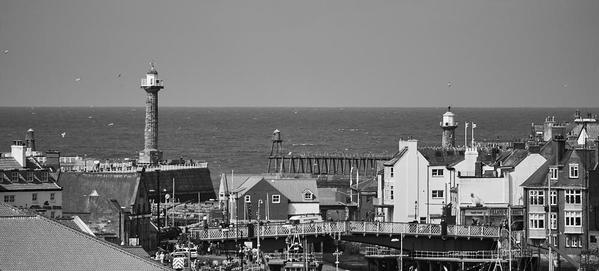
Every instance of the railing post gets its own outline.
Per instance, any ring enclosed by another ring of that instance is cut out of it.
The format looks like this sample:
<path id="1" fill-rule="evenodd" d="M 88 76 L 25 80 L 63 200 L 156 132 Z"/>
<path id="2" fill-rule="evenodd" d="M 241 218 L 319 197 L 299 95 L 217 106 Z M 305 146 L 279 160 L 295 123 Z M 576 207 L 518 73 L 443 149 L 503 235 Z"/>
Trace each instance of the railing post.
<path id="1" fill-rule="evenodd" d="M 471 237 L 471 226 L 468 226 L 468 237 Z"/>

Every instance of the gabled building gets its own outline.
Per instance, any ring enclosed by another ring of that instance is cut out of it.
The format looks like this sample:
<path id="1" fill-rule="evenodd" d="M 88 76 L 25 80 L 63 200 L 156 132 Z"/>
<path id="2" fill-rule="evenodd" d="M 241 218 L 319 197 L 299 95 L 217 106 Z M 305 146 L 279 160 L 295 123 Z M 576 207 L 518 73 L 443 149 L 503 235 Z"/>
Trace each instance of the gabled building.
<path id="1" fill-rule="evenodd" d="M 15 140 L 11 146 L 11 152 L 0 155 L 0 201 L 15 206 L 34 210 L 39 213 L 52 218 L 62 216 L 62 188 L 56 184 L 59 177 L 55 167 L 42 165 L 33 155 L 43 155 L 35 150 L 35 146 L 33 138 L 33 130 L 29 129 L 26 142 L 19 140 Z M 60 155 L 55 151 L 51 151 L 47 153 L 51 158 L 49 164 L 51 164 L 55 155 Z"/>
<path id="2" fill-rule="evenodd" d="M 547 157 L 547 161 L 533 174 L 523 184 L 525 199 L 525 205 L 528 211 L 525 218 L 526 226 L 526 236 L 528 245 L 546 247 L 549 243 L 562 253 L 570 255 L 578 255 L 588 248 L 589 232 L 589 216 L 592 211 L 587 207 L 589 198 L 588 190 L 589 184 L 598 182 L 596 173 L 597 160 L 596 155 L 597 150 L 576 148 L 569 145 L 564 137 L 558 135 L 550 142 L 543 147 L 542 151 Z"/>
<path id="3" fill-rule="evenodd" d="M 90 228 L 96 236 L 117 244 L 128 245 L 140 245 L 148 251 L 155 249 L 157 244 L 155 229 L 150 223 L 151 211 L 146 180 L 144 173 L 136 173 L 62 172 L 60 176 L 59 185 L 64 188 L 64 214 L 70 216 L 79 216 Z"/>
<path id="4" fill-rule="evenodd" d="M 288 178 L 275 175 L 241 175 L 235 174 L 233 178 L 229 175 L 222 175 L 221 182 L 222 192 L 219 192 L 219 197 L 222 201 L 221 205 L 224 210 L 229 210 L 229 221 L 248 221 L 258 219 L 268 221 L 285 221 L 294 216 L 320 215 L 318 190 L 316 184 L 316 179 L 312 178 Z"/>

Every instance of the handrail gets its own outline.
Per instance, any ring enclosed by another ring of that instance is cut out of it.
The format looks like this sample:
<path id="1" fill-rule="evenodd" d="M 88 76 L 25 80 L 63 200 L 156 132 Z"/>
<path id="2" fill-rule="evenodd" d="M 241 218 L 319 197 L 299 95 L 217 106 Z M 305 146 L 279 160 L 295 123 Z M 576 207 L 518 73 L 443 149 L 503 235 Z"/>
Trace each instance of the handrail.
<path id="1" fill-rule="evenodd" d="M 394 235 L 401 234 L 409 236 L 440 236 L 444 235 L 443 226 L 438 224 L 425 224 L 394 222 L 377 222 L 355 221 L 339 221 L 335 222 L 318 222 L 304 223 L 292 225 L 280 223 L 269 223 L 259 226 L 254 227 L 254 236 L 267 237 L 280 237 L 287 236 L 291 234 L 310 235 L 325 235 L 340 234 L 344 235 L 353 234 L 389 234 Z M 476 226 L 448 225 L 446 229 L 446 236 L 473 238 L 499 238 L 500 234 L 500 227 L 486 226 Z M 216 228 L 204 229 L 195 228 L 190 231 L 196 235 L 195 237 L 208 240 L 225 238 L 226 239 L 231 239 L 236 237 L 234 234 L 227 237 L 219 232 L 223 229 Z M 248 230 L 247 226 L 240 226 L 239 229 Z M 247 235 L 237 237 L 238 238 L 247 238 Z"/>

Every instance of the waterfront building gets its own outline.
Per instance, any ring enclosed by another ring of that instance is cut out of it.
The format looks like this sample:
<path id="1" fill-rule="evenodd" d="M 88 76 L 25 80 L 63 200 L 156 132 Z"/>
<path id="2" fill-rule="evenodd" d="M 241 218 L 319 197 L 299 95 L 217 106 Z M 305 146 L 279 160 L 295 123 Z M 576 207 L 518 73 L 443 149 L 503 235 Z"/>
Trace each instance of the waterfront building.
<path id="1" fill-rule="evenodd" d="M 476 224 L 499 226 L 507 224 L 508 208 L 511 208 L 512 222 L 517 223 L 523 222 L 524 206 L 524 191 L 521 185 L 539 168 L 548 160 L 538 153 L 534 153 L 524 148 L 523 144 L 516 144 L 516 148 L 505 151 L 488 166 L 477 160 L 475 174 L 458 174 L 455 190 L 457 194 L 456 200 L 451 202 L 455 206 L 459 215 L 457 224 L 467 225 Z"/>
<path id="2" fill-rule="evenodd" d="M 560 255 L 565 256 L 576 257 L 591 246 L 590 243 L 597 243 L 596 222 L 592 228 L 590 216 L 595 217 L 594 213 L 597 207 L 597 201 L 590 201 L 590 197 L 597 196 L 590 193 L 589 187 L 599 181 L 597 173 L 597 149 L 575 147 L 566 142 L 566 138 L 557 134 L 552 141 L 543 146 L 540 152 L 547 157 L 547 161 L 530 177 L 522 184 L 525 194 L 525 204 L 527 211 L 525 218 L 527 245 L 534 247 L 542 247 L 553 246 Z"/>
<path id="3" fill-rule="evenodd" d="M 59 153 L 55 151 L 49 151 L 47 155 L 51 158 L 44 164 L 40 163 L 34 155 L 44 155 L 36 150 L 33 138 L 33 129 L 28 129 L 26 137 L 26 141 L 18 140 L 13 141 L 10 153 L 3 153 L 0 158 L 0 201 L 18 207 L 30 209 L 52 218 L 62 216 L 62 189 L 57 183 L 59 175 L 54 166 L 55 158 Z"/>
<path id="4" fill-rule="evenodd" d="M 278 175 L 253 175 L 241 174 L 227 175 L 223 174 L 221 178 L 221 187 L 229 187 L 219 192 L 219 198 L 223 207 L 228 216 L 229 221 L 250 221 L 254 220 L 273 221 L 286 221 L 295 216 L 320 216 L 318 189 L 315 178 L 291 178 Z"/>
<path id="5" fill-rule="evenodd" d="M 141 257 L 125 250 L 121 247 L 92 236 L 84 232 L 62 224 L 55 220 L 49 219 L 36 213 L 0 202 L 0 245 L 0 269 L 5 270 L 139 270 L 172 270 L 146 257 Z"/>
<path id="6" fill-rule="evenodd" d="M 134 173 L 88 172 L 63 172 L 59 181 L 64 190 L 64 199 L 63 214 L 69 216 L 78 216 L 86 223 L 94 234 L 99 237 L 116 244 L 129 245 L 139 245 L 148 250 L 154 249 L 157 244 L 155 227 L 150 223 L 151 213 L 151 208 L 148 196 L 147 179 L 143 173 Z"/>

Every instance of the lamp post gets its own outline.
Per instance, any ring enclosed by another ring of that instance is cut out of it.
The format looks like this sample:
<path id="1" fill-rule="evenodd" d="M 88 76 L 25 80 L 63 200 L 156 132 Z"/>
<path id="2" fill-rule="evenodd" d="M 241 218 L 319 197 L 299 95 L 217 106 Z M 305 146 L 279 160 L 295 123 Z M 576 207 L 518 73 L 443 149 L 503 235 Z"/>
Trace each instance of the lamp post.
<path id="1" fill-rule="evenodd" d="M 257 225 L 256 229 L 257 241 L 257 249 L 258 257 L 260 257 L 260 210 L 261 204 L 264 202 L 260 199 L 258 200 L 257 217 Z"/>
<path id="2" fill-rule="evenodd" d="M 418 222 L 417 215 L 417 211 L 418 201 L 415 201 L 414 204 L 414 219 L 417 223 Z"/>

